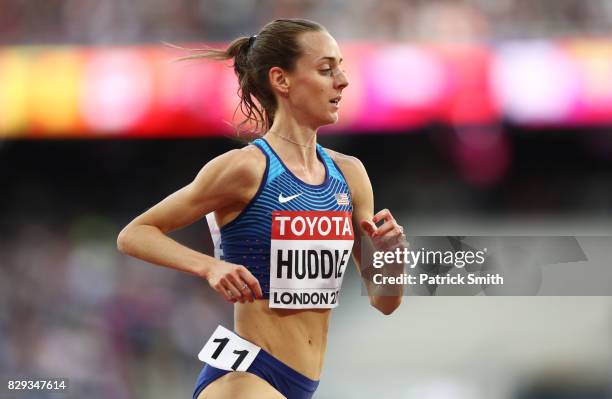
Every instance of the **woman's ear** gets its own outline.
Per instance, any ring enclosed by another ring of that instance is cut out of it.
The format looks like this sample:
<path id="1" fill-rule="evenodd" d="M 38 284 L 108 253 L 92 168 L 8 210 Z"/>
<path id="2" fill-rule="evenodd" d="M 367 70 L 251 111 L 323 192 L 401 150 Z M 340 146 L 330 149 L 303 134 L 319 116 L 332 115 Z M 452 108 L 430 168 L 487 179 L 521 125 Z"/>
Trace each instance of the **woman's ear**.
<path id="1" fill-rule="evenodd" d="M 268 77 L 269 77 L 271 88 L 272 86 L 273 91 L 277 93 L 282 96 L 287 96 L 289 92 L 289 88 L 290 84 L 288 75 L 282 68 L 278 67 L 272 67 L 269 71 Z"/>

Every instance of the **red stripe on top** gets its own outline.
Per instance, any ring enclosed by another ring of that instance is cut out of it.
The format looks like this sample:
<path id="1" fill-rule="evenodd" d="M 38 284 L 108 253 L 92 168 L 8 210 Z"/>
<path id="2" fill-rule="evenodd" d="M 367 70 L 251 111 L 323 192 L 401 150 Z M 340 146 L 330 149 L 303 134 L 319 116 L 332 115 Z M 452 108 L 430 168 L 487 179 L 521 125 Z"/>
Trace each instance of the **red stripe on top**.
<path id="1" fill-rule="evenodd" d="M 352 221 L 352 212 L 348 211 L 272 211 L 272 235 L 271 239 L 279 240 L 354 240 L 354 235 Z"/>

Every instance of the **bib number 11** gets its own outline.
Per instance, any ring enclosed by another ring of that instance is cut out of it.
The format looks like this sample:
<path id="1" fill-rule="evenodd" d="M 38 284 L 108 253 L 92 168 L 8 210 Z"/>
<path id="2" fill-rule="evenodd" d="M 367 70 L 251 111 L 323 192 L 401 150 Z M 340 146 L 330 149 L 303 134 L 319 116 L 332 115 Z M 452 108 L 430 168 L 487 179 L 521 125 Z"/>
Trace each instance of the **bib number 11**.
<path id="1" fill-rule="evenodd" d="M 258 346 L 240 337 L 231 331 L 219 325 L 217 328 L 199 353 L 198 358 L 202 361 L 220 369 L 231 371 L 246 371 L 255 358 L 260 349 Z"/>
<path id="2" fill-rule="evenodd" d="M 219 343 L 218 347 L 212 355 L 212 359 L 217 359 L 229 341 L 229 338 L 219 338 L 213 340 L 213 343 Z M 236 371 L 249 352 L 248 350 L 234 350 L 231 352 L 239 356 L 236 361 L 231 367 L 232 370 Z"/>

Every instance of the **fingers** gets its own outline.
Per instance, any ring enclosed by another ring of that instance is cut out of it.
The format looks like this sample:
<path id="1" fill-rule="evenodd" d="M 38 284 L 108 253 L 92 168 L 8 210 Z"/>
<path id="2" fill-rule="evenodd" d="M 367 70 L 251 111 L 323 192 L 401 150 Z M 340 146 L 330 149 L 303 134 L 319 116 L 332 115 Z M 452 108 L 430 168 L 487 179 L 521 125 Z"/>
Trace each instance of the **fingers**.
<path id="1" fill-rule="evenodd" d="M 259 285 L 258 281 L 255 278 L 245 267 L 239 266 L 236 270 L 235 274 L 233 273 L 228 276 L 229 280 L 233 283 L 234 286 L 238 288 L 242 297 L 241 300 L 242 303 L 247 300 L 252 303 L 255 299 L 257 288 Z M 259 287 L 259 293 L 261 290 Z"/>
<path id="2" fill-rule="evenodd" d="M 389 210 L 385 208 L 377 213 L 372 217 L 371 221 L 367 220 L 363 220 L 360 224 L 363 230 L 371 237 L 381 236 L 389 234 L 399 235 L 403 234 L 403 228 L 399 226 L 393 216 Z M 378 228 L 375 224 L 384 219 L 384 223 Z"/>
<path id="3" fill-rule="evenodd" d="M 227 301 L 231 303 L 237 302 L 235 297 L 231 290 L 227 289 L 225 285 L 220 281 L 214 284 L 211 284 L 212 288 L 220 294 Z"/>
<path id="4" fill-rule="evenodd" d="M 399 235 L 403 234 L 403 228 L 396 223 L 394 219 L 393 221 L 387 221 L 381 226 L 378 229 L 375 233 L 374 236 L 394 235 Z"/>
<path id="5" fill-rule="evenodd" d="M 368 236 L 372 237 L 378 229 L 375 224 L 371 221 L 367 220 L 364 220 L 360 222 L 361 229 L 368 234 Z"/>
<path id="6" fill-rule="evenodd" d="M 385 208 L 374 215 L 372 219 L 374 223 L 378 223 L 380 220 L 391 221 L 395 222 L 395 220 L 389 210 Z"/>
<path id="7" fill-rule="evenodd" d="M 243 302 L 244 300 L 240 290 L 229 278 L 225 278 L 227 279 L 223 279 L 223 286 L 226 293 L 230 298 L 231 303 L 238 301 Z"/>
<path id="8" fill-rule="evenodd" d="M 377 248 L 393 248 L 401 246 L 405 246 L 406 241 L 406 237 L 404 233 L 403 227 L 398 224 L 391 213 L 388 209 L 384 209 L 373 216 L 371 220 L 364 220 L 359 223 L 361 227 L 370 237 Z M 376 223 L 384 219 L 384 223 L 377 228 Z"/>
<path id="9" fill-rule="evenodd" d="M 213 289 L 223 296 L 225 300 L 231 303 L 234 303 L 238 301 L 242 302 L 244 301 L 243 296 L 239 288 L 240 284 L 237 284 L 237 279 L 234 277 L 232 277 L 232 273 L 237 274 L 237 273 L 233 271 L 222 273 L 208 281 Z"/>
<path id="10" fill-rule="evenodd" d="M 258 281 L 250 272 L 246 267 L 239 265 L 225 263 L 222 267 L 226 270 L 221 271 L 213 278 L 209 280 L 211 287 L 216 291 L 222 295 L 225 300 L 231 303 L 239 302 L 246 303 L 246 301 L 253 302 L 258 298 L 263 298 L 263 293 Z"/>
<path id="11" fill-rule="evenodd" d="M 385 236 L 380 236 L 373 238 L 373 242 L 375 247 L 380 250 L 393 251 L 398 248 L 408 248 L 409 244 L 403 235 L 387 235 Z"/>
<path id="12" fill-rule="evenodd" d="M 256 298 L 263 298 L 263 294 L 262 290 L 258 281 L 244 266 L 238 269 L 239 275 L 246 284 L 250 290 L 252 294 L 254 294 Z"/>

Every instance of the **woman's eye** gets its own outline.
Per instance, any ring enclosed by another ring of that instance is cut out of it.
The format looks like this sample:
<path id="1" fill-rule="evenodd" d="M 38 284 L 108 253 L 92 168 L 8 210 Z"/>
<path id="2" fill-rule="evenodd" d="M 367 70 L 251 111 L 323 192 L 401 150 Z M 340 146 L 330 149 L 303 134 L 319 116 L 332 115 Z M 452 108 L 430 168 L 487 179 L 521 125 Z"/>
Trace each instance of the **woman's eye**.
<path id="1" fill-rule="evenodd" d="M 331 75 L 333 71 L 333 69 L 331 68 L 326 68 L 328 69 L 324 69 L 320 71 L 323 72 L 323 73 Z"/>

